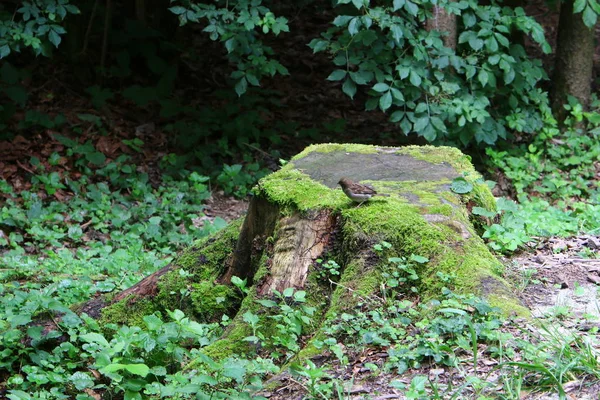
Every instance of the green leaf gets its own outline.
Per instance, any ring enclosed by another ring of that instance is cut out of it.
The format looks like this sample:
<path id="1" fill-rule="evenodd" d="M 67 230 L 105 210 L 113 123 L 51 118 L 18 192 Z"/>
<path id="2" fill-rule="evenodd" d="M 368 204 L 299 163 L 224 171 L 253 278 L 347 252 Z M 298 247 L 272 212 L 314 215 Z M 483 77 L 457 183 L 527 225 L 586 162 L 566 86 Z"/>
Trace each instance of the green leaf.
<path id="1" fill-rule="evenodd" d="M 388 84 L 381 82 L 379 83 L 378 83 L 373 86 L 373 90 L 374 90 L 377 92 L 382 93 L 388 91 L 390 88 Z"/>
<path id="2" fill-rule="evenodd" d="M 491 52 L 496 52 L 498 49 L 499 48 L 497 40 L 493 37 L 488 37 L 485 41 L 486 49 Z"/>
<path id="3" fill-rule="evenodd" d="M 404 7 L 408 13 L 412 15 L 413 16 L 417 16 L 418 12 L 418 6 L 414 3 L 409 0 L 406 0 Z"/>
<path id="4" fill-rule="evenodd" d="M 342 27 L 348 24 L 354 17 L 350 16 L 338 16 L 334 19 L 333 24 L 338 27 Z"/>
<path id="5" fill-rule="evenodd" d="M 495 32 L 494 35 L 494 36 L 499 43 L 501 45 L 504 47 L 509 47 L 510 43 L 508 39 L 503 35 L 499 33 Z"/>
<path id="6" fill-rule="evenodd" d="M 469 40 L 469 44 L 473 50 L 477 51 L 481 49 L 482 48 L 484 44 L 483 40 L 475 36 L 472 36 Z"/>
<path id="7" fill-rule="evenodd" d="M 363 1 L 361 0 L 352 0 L 352 4 L 359 10 L 362 9 L 363 5 Z"/>
<path id="8" fill-rule="evenodd" d="M 246 76 L 247 81 L 252 85 L 255 86 L 260 86 L 260 83 L 256 76 L 250 73 L 247 73 Z"/>
<path id="9" fill-rule="evenodd" d="M 390 30 L 394 39 L 397 42 L 395 43 L 400 43 L 400 41 L 404 35 L 402 29 L 399 25 L 395 24 L 393 24 L 392 26 L 391 24 Z"/>
<path id="10" fill-rule="evenodd" d="M 393 11 L 396 11 L 403 7 L 405 4 L 406 0 L 393 0 Z"/>
<path id="11" fill-rule="evenodd" d="M 58 47 L 61 42 L 61 38 L 59 34 L 54 30 L 50 30 L 48 34 L 48 38 L 51 43 L 54 44 L 58 49 Z"/>
<path id="12" fill-rule="evenodd" d="M 313 53 L 315 53 L 326 50 L 329 44 L 329 42 L 325 40 L 314 39 L 310 42 L 309 47 L 313 49 Z"/>
<path id="13" fill-rule="evenodd" d="M 180 15 L 186 12 L 187 10 L 186 8 L 178 6 L 175 7 L 168 8 L 168 10 L 172 12 L 172 13 L 176 15 Z"/>
<path id="14" fill-rule="evenodd" d="M 365 71 L 360 71 L 356 72 L 350 72 L 349 74 L 351 79 L 358 85 L 364 85 L 368 83 L 368 78 L 373 75 L 364 72 L 367 72 Z"/>
<path id="15" fill-rule="evenodd" d="M 327 78 L 327 80 L 332 81 L 337 81 L 341 80 L 345 78 L 347 74 L 347 72 L 346 70 L 338 69 L 336 70 L 334 70 Z"/>
<path id="16" fill-rule="evenodd" d="M 346 79 L 342 87 L 343 92 L 351 98 L 353 99 L 355 94 L 356 94 L 357 88 L 355 83 L 350 79 Z"/>
<path id="17" fill-rule="evenodd" d="M 362 25 L 360 18 L 356 17 L 352 19 L 348 25 L 348 32 L 349 32 L 351 36 L 355 36 L 359 31 L 359 30 Z"/>
<path id="18" fill-rule="evenodd" d="M 124 364 L 124 369 L 133 374 L 144 377 L 148 374 L 150 369 L 147 365 L 143 364 Z"/>
<path id="19" fill-rule="evenodd" d="M 97 151 L 86 154 L 85 156 L 88 161 L 95 165 L 100 166 L 104 165 L 104 164 L 106 160 L 106 156 L 102 153 Z"/>
<path id="20" fill-rule="evenodd" d="M 480 207 L 473 207 L 471 211 L 473 213 L 471 214 L 483 216 L 488 218 L 492 218 L 496 216 L 497 214 L 496 212 L 487 210 L 487 209 Z"/>
<path id="21" fill-rule="evenodd" d="M 422 132 L 429 123 L 430 119 L 428 115 L 424 115 L 416 120 L 414 124 L 414 130 L 417 132 Z"/>
<path id="22" fill-rule="evenodd" d="M 420 86 L 422 81 L 421 78 L 418 73 L 417 73 L 413 70 L 411 70 L 409 79 L 411 83 L 412 84 L 417 87 L 419 87 Z"/>
<path id="23" fill-rule="evenodd" d="M 389 109 L 392 103 L 392 96 L 390 91 L 388 91 L 380 97 L 379 104 L 381 110 L 385 112 L 388 108 Z"/>
<path id="24" fill-rule="evenodd" d="M 390 121 L 396 123 L 403 119 L 404 118 L 405 112 L 403 111 L 396 111 L 392 113 L 390 117 Z"/>
<path id="25" fill-rule="evenodd" d="M 391 88 L 391 90 L 393 98 L 401 102 L 403 102 L 405 101 L 404 97 L 402 93 L 399 89 L 393 88 Z"/>
<path id="26" fill-rule="evenodd" d="M 239 97 L 243 95 L 247 90 L 248 81 L 247 81 L 246 77 L 242 77 L 235 85 L 235 90 L 238 96 Z"/>
<path id="27" fill-rule="evenodd" d="M 245 374 L 246 374 L 246 370 L 245 366 L 241 364 L 242 363 L 238 360 L 231 359 L 226 361 L 223 367 L 223 375 L 229 378 L 235 379 L 239 383 L 243 382 Z"/>
<path id="28" fill-rule="evenodd" d="M 585 7 L 587 3 L 587 0 L 575 0 L 573 4 L 573 13 L 578 13 L 582 11 Z"/>
<path id="29" fill-rule="evenodd" d="M 593 28 L 596 24 L 598 16 L 593 10 L 590 6 L 586 7 L 583 13 L 583 20 L 585 24 L 588 28 Z"/>
<path id="30" fill-rule="evenodd" d="M 429 259 L 425 257 L 419 255 L 411 254 L 410 259 L 411 260 L 417 263 L 422 264 L 429 262 Z"/>
<path id="31" fill-rule="evenodd" d="M 11 51 L 10 47 L 7 45 L 2 45 L 4 46 L 0 46 L 0 59 L 5 57 L 9 55 Z"/>
<path id="32" fill-rule="evenodd" d="M 400 123 L 400 126 L 404 134 L 407 135 L 412 131 L 412 124 L 409 120 L 408 118 L 403 118 Z"/>
<path id="33" fill-rule="evenodd" d="M 399 66 L 395 68 L 398 72 L 401 79 L 404 79 L 410 75 L 411 69 L 408 67 L 403 66 Z"/>
<path id="34" fill-rule="evenodd" d="M 475 15 L 473 13 L 469 12 L 468 13 L 464 13 L 462 16 L 463 18 L 463 22 L 466 28 L 469 28 L 475 25 L 477 21 L 477 19 Z"/>
<path id="35" fill-rule="evenodd" d="M 482 69 L 481 69 L 478 75 L 478 80 L 484 88 L 488 82 L 489 76 L 488 78 L 488 73 L 486 70 Z"/>
<path id="36" fill-rule="evenodd" d="M 104 336 L 98 333 L 91 332 L 89 333 L 83 334 L 79 336 L 79 338 L 86 342 L 91 343 L 96 343 L 101 345 L 104 347 L 108 347 L 109 345 L 108 341 L 104 338 Z"/>
<path id="37" fill-rule="evenodd" d="M 70 382 L 74 385 L 77 390 L 82 391 L 87 388 L 91 388 L 95 383 L 91 376 L 84 372 L 79 371 L 74 373 L 68 378 Z"/>
<path id="38" fill-rule="evenodd" d="M 454 179 L 451 185 L 451 190 L 456 193 L 459 194 L 463 194 L 470 193 L 473 189 L 473 185 L 466 180 L 466 179 L 462 177 L 459 177 Z"/>

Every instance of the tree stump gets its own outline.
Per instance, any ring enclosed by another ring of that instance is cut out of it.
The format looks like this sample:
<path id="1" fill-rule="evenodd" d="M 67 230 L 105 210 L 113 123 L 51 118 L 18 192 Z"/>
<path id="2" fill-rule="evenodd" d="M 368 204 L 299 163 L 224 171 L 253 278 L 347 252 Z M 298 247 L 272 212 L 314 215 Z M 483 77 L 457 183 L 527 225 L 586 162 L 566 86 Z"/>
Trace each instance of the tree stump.
<path id="1" fill-rule="evenodd" d="M 208 355 L 219 356 L 242 352 L 251 345 L 242 339 L 253 334 L 242 315 L 248 311 L 261 314 L 260 305 L 255 300 L 271 297 L 274 290 L 282 292 L 288 287 L 306 291 L 307 302 L 316 308 L 313 337 L 318 337 L 322 324 L 372 296 L 381 297 L 383 269 L 390 257 L 420 256 L 415 273 L 403 283 L 407 298 L 417 294 L 421 302 L 438 295 L 451 279 L 453 291 L 480 295 L 507 313 L 528 313 L 512 293 L 506 282 L 494 273 L 500 265 L 477 234 L 469 211 L 474 205 L 494 210 L 495 202 L 489 190 L 464 154 L 455 148 L 426 146 L 395 148 L 348 144 L 326 144 L 309 146 L 280 170 L 262 179 L 256 187 L 245 219 L 232 224 L 215 236 L 198 242 L 182 253 L 176 262 L 115 297 L 102 311 L 101 319 L 107 322 L 139 323 L 143 315 L 167 309 L 179 309 L 201 321 L 217 321 L 225 313 L 233 318 L 221 340 L 205 348 Z M 348 199 L 336 184 L 342 176 L 357 182 L 368 183 L 390 197 L 375 197 L 359 207 Z M 463 176 L 474 188 L 468 193 L 460 196 L 450 190 L 453 179 Z M 339 280 L 327 275 L 318 260 L 335 260 L 339 267 Z M 233 276 L 246 279 L 249 290 L 245 297 L 230 283 Z M 388 249 L 384 252 L 376 250 L 382 243 Z"/>

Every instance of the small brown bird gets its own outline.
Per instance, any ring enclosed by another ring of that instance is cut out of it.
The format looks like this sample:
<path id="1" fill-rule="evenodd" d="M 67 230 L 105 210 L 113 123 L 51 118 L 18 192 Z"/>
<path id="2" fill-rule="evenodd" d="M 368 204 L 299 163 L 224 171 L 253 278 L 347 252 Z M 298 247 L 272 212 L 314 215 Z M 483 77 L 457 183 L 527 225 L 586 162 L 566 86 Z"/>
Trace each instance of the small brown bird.
<path id="1" fill-rule="evenodd" d="M 389 197 L 389 194 L 384 194 L 378 193 L 372 186 L 356 183 L 347 178 L 341 178 L 338 183 L 342 188 L 344 193 L 353 201 L 361 204 L 369 199 L 374 196 L 382 196 Z"/>

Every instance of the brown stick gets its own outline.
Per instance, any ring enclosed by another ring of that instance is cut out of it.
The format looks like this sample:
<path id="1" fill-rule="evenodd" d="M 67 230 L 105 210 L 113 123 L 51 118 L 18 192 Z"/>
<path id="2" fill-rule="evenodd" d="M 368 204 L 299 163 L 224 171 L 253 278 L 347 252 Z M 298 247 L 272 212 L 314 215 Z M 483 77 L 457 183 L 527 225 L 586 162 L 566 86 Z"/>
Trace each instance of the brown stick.
<path id="1" fill-rule="evenodd" d="M 103 75 L 104 75 L 108 43 L 108 34 L 111 22 L 112 0 L 106 0 L 106 5 L 105 16 L 104 27 L 103 38 L 101 58 L 100 67 Z"/>
<path id="2" fill-rule="evenodd" d="M 84 42 L 82 50 L 82 54 L 84 54 L 87 52 L 87 48 L 89 43 L 89 36 L 90 36 L 93 23 L 96 13 L 99 0 L 95 0 L 86 31 L 84 39 Z"/>

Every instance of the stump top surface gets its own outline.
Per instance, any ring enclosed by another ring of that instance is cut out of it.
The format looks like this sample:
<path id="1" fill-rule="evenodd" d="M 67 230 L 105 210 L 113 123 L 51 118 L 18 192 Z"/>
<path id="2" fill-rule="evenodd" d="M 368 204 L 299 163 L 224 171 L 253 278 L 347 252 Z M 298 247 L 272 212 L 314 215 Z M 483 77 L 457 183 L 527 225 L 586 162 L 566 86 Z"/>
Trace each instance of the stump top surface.
<path id="1" fill-rule="evenodd" d="M 456 149 L 423 147 L 398 148 L 363 146 L 366 151 L 362 151 L 354 145 L 339 145 L 340 147 L 331 151 L 320 151 L 323 145 L 318 145 L 311 151 L 303 152 L 292 161 L 295 168 L 310 176 L 314 180 L 332 188 L 336 186 L 341 177 L 346 177 L 358 182 L 366 180 L 377 181 L 413 181 L 422 182 L 429 181 L 452 180 L 461 174 L 451 164 L 460 153 Z M 431 161 L 427 160 L 427 156 L 435 153 Z M 444 157 L 449 159 L 444 161 Z"/>

